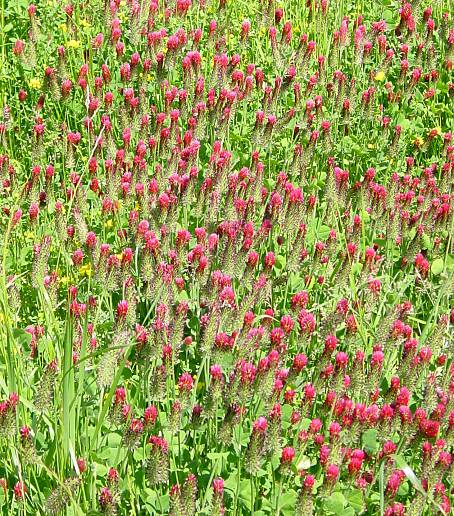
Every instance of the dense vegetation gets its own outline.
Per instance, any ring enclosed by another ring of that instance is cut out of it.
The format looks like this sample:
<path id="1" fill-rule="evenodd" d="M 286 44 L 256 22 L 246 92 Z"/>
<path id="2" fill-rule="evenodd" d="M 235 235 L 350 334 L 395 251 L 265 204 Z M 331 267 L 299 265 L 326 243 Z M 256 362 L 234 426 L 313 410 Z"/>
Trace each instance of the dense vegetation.
<path id="1" fill-rule="evenodd" d="M 0 147 L 0 507 L 4 514 L 308 515 L 312 514 L 414 516 L 452 513 L 454 431 L 454 163 L 453 4 L 449 1 L 329 1 L 123 0 L 80 2 L 1 0 Z"/>

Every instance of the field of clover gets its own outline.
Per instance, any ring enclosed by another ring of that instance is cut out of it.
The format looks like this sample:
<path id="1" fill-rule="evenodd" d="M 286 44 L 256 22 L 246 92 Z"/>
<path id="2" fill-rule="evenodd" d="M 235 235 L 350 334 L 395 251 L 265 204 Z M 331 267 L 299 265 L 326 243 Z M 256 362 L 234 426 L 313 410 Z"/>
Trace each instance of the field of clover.
<path id="1" fill-rule="evenodd" d="M 0 513 L 6 515 L 62 515 L 283 516 L 338 515 L 423 516 L 452 514 L 454 475 L 454 0 L 261 0 L 37 0 L 0 0 Z"/>

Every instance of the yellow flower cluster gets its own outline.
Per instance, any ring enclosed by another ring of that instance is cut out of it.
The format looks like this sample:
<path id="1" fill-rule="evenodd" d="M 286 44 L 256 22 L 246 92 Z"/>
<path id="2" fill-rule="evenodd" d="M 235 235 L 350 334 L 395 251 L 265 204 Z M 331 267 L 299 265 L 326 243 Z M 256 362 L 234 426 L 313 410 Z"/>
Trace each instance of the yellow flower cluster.
<path id="1" fill-rule="evenodd" d="M 424 144 L 424 139 L 421 137 L 419 136 L 415 138 L 413 142 L 415 146 L 420 147 Z"/>
<path id="2" fill-rule="evenodd" d="M 81 44 L 82 43 L 78 40 L 70 39 L 66 44 L 67 47 L 69 48 L 73 48 L 75 49 L 80 48 Z"/>
<path id="3" fill-rule="evenodd" d="M 121 22 L 126 23 L 128 22 L 128 17 L 125 13 L 121 12 L 119 13 L 118 14 L 118 18 Z"/>
<path id="4" fill-rule="evenodd" d="M 33 78 L 29 81 L 29 85 L 31 89 L 41 89 L 42 85 L 42 81 L 38 78 Z"/>
<path id="5" fill-rule="evenodd" d="M 80 276 L 84 276 L 91 277 L 93 274 L 92 267 L 91 269 L 91 264 L 87 264 L 82 266 L 81 266 L 79 270 L 79 274 Z"/>
<path id="6" fill-rule="evenodd" d="M 67 286 L 71 281 L 71 278 L 68 276 L 64 276 L 59 279 L 59 283 L 63 286 Z"/>

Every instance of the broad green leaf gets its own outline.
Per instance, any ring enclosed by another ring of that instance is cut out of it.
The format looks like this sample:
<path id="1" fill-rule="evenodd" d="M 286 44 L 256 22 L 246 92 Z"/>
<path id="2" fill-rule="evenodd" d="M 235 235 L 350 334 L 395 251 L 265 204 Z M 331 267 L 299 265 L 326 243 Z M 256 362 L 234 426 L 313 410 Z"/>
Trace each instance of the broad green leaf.
<path id="1" fill-rule="evenodd" d="M 358 489 L 354 489 L 350 491 L 346 494 L 346 495 L 349 505 L 353 508 L 356 513 L 361 513 L 364 507 L 363 497 L 362 492 Z"/>
<path id="2" fill-rule="evenodd" d="M 440 274 L 443 270 L 444 266 L 444 262 L 442 258 L 437 258 L 432 262 L 431 269 L 432 274 L 436 276 Z"/>
<path id="3" fill-rule="evenodd" d="M 207 456 L 210 460 L 215 461 L 215 460 L 223 458 L 226 459 L 228 458 L 229 452 L 211 452 L 207 454 Z"/>
<path id="4" fill-rule="evenodd" d="M 98 463 L 94 463 L 93 466 L 92 465 L 94 471 L 96 472 L 96 476 L 103 477 L 107 474 L 108 469 L 106 465 Z"/>
<path id="5" fill-rule="evenodd" d="M 29 346 L 32 339 L 32 338 L 31 334 L 19 328 L 16 328 L 12 330 L 14 338 L 19 346 Z"/>
<path id="6" fill-rule="evenodd" d="M 370 429 L 363 433 L 362 438 L 363 447 L 368 454 L 373 454 L 377 452 L 378 446 L 377 438 L 378 432 L 376 429 Z"/>
<path id="7" fill-rule="evenodd" d="M 238 500 L 239 498 L 239 503 L 249 511 L 251 511 L 251 488 L 250 479 L 241 480 L 239 494 Z"/>
<path id="8" fill-rule="evenodd" d="M 454 255 L 450 254 L 448 254 L 446 259 L 446 263 L 447 267 L 449 270 L 453 268 L 454 266 Z"/>
<path id="9" fill-rule="evenodd" d="M 276 258 L 276 263 L 275 265 L 277 269 L 281 269 L 280 270 L 285 268 L 286 260 L 285 256 L 281 255 L 277 255 Z"/>
<path id="10" fill-rule="evenodd" d="M 289 422 L 290 422 L 291 415 L 293 411 L 293 407 L 291 405 L 285 404 L 284 404 L 282 408 L 282 421 Z"/>
<path id="11" fill-rule="evenodd" d="M 330 230 L 329 226 L 323 225 L 319 228 L 316 237 L 317 240 L 326 240 L 329 234 Z"/>
<path id="12" fill-rule="evenodd" d="M 421 238 L 422 246 L 423 249 L 432 249 L 433 247 L 433 243 L 431 239 L 428 234 L 424 233 L 423 234 Z"/>
<path id="13" fill-rule="evenodd" d="M 186 301 L 190 300 L 189 299 L 188 293 L 184 290 L 181 290 L 178 294 L 176 298 L 178 302 Z"/>
<path id="14" fill-rule="evenodd" d="M 139 461 L 144 460 L 146 456 L 146 455 L 143 448 L 139 447 L 140 448 L 135 449 L 133 453 L 134 460 Z"/>
<path id="15" fill-rule="evenodd" d="M 112 432 L 107 435 L 107 439 L 109 447 L 116 447 L 120 446 L 122 438 L 122 437 L 119 433 L 113 432 Z"/>
<path id="16" fill-rule="evenodd" d="M 296 502 L 297 494 L 294 490 L 289 490 L 289 491 L 281 495 L 279 499 L 279 506 L 281 510 L 294 508 Z"/>
<path id="17" fill-rule="evenodd" d="M 343 494 L 339 492 L 335 492 L 324 501 L 323 508 L 337 515 L 341 515 L 345 514 L 344 508 L 347 504 L 347 501 Z"/>
<path id="18" fill-rule="evenodd" d="M 396 493 L 400 496 L 404 496 L 408 495 L 409 489 L 409 483 L 405 481 L 399 486 L 398 493 Z"/>

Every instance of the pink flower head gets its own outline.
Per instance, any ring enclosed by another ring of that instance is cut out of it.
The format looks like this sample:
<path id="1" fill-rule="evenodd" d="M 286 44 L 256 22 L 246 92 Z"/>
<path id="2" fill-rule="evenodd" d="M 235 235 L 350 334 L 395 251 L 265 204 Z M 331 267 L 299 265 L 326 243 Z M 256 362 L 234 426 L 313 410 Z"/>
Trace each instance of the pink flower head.
<path id="1" fill-rule="evenodd" d="M 224 487 L 224 480 L 221 478 L 215 478 L 213 481 L 213 490 L 214 494 L 218 496 L 222 496 L 223 495 Z"/>
<path id="2" fill-rule="evenodd" d="M 295 457 L 295 452 L 294 448 L 290 447 L 285 447 L 282 449 L 281 460 L 281 464 L 291 464 Z"/>
<path id="3" fill-rule="evenodd" d="M 334 464 L 330 464 L 326 469 L 326 478 L 329 483 L 335 483 L 337 480 L 339 476 L 339 468 L 338 466 Z"/>
<path id="4" fill-rule="evenodd" d="M 290 315 L 285 315 L 281 318 L 280 325 L 280 326 L 284 331 L 287 335 L 290 334 L 293 329 L 294 325 L 294 322 Z"/>
<path id="5" fill-rule="evenodd" d="M 307 366 L 308 360 L 306 356 L 302 353 L 298 353 L 294 358 L 292 368 L 297 372 L 299 372 Z"/>
<path id="6" fill-rule="evenodd" d="M 313 475 L 309 474 L 305 476 L 303 483 L 303 487 L 305 491 L 310 492 L 311 492 L 315 484 L 315 478 Z"/>
<path id="7" fill-rule="evenodd" d="M 261 416 L 254 422 L 253 427 L 253 431 L 258 433 L 262 433 L 262 434 L 266 432 L 268 424 L 266 418 L 262 416 Z"/>
<path id="8" fill-rule="evenodd" d="M 127 301 L 126 300 L 122 300 L 119 303 L 118 302 L 116 314 L 117 312 L 117 318 L 120 320 L 125 318 L 128 312 L 128 308 L 129 306 Z"/>
<path id="9" fill-rule="evenodd" d="M 20 481 L 18 481 L 15 485 L 13 491 L 14 491 L 14 495 L 16 499 L 20 499 L 24 498 L 26 493 L 27 493 L 27 488 L 24 482 Z"/>
<path id="10" fill-rule="evenodd" d="M 183 373 L 180 377 L 178 381 L 178 385 L 180 392 L 188 393 L 191 391 L 194 382 L 192 376 L 188 373 Z"/>
<path id="11" fill-rule="evenodd" d="M 158 414 L 157 408 L 153 405 L 149 405 L 145 410 L 144 413 L 144 419 L 145 425 L 154 425 L 156 421 Z"/>

